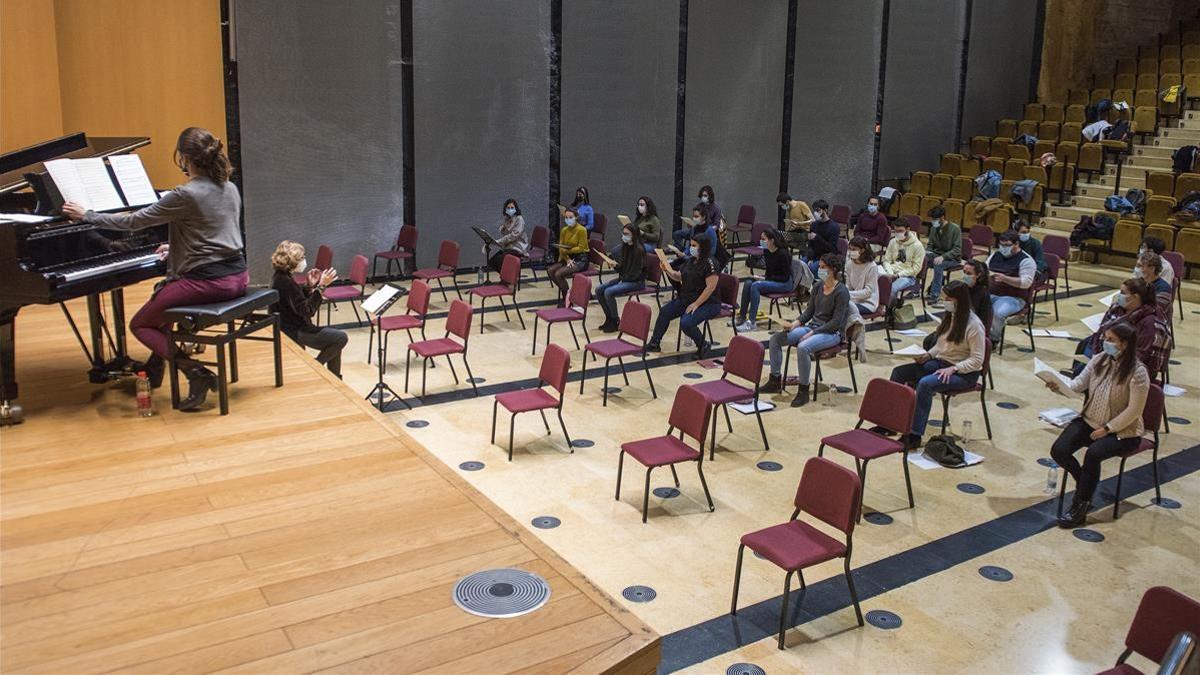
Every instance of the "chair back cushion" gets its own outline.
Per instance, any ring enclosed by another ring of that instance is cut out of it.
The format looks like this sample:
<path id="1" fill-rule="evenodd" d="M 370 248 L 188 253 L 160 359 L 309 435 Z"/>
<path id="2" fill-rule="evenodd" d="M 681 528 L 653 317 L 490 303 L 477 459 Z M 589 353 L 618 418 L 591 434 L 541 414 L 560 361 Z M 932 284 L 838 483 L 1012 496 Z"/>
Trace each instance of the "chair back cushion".
<path id="1" fill-rule="evenodd" d="M 460 247 L 457 241 L 449 240 L 444 240 L 440 243 L 438 257 L 438 267 L 453 271 L 458 267 L 460 252 Z"/>
<path id="2" fill-rule="evenodd" d="M 505 285 L 510 287 L 515 291 L 520 279 L 520 260 L 517 256 L 510 254 L 506 254 L 502 262 L 500 276 L 500 281 Z"/>
<path id="3" fill-rule="evenodd" d="M 914 390 L 902 384 L 879 378 L 874 378 L 869 383 L 861 404 L 859 414 L 860 419 L 873 425 L 881 426 L 899 434 L 909 434 L 916 405 L 916 395 Z"/>
<path id="4" fill-rule="evenodd" d="M 446 328 L 447 332 L 461 338 L 465 344 L 469 338 L 473 311 L 471 306 L 465 302 L 456 299 L 452 301 L 446 322 Z"/>
<path id="5" fill-rule="evenodd" d="M 736 276 L 724 273 L 720 273 L 718 278 L 717 291 L 720 302 L 724 305 L 731 307 L 735 307 L 738 301 L 739 281 Z"/>
<path id="6" fill-rule="evenodd" d="M 313 267 L 322 271 L 331 268 L 332 266 L 333 253 L 330 247 L 322 244 L 318 247 L 316 259 Z"/>
<path id="7" fill-rule="evenodd" d="M 1158 432 L 1165 413 L 1164 394 L 1162 387 L 1157 384 L 1150 384 L 1149 390 L 1142 414 L 1144 428 L 1149 432 Z"/>
<path id="8" fill-rule="evenodd" d="M 420 280 L 414 280 L 409 293 L 406 306 L 408 313 L 424 318 L 428 311 L 431 292 L 430 286 L 424 281 Z"/>
<path id="9" fill-rule="evenodd" d="M 649 338 L 650 328 L 651 308 L 646 304 L 635 301 L 628 301 L 622 309 L 619 325 L 619 333 L 632 336 L 645 342 Z"/>
<path id="10" fill-rule="evenodd" d="M 655 253 L 646 253 L 644 261 L 644 269 L 647 283 L 660 284 L 662 279 L 662 272 L 659 259 Z"/>
<path id="11" fill-rule="evenodd" d="M 669 418 L 670 426 L 697 440 L 702 446 L 705 438 L 712 408 L 706 402 L 704 396 L 691 385 L 681 385 L 676 392 Z"/>
<path id="12" fill-rule="evenodd" d="M 1163 586 L 1156 586 L 1148 589 L 1143 596 L 1125 640 L 1126 647 L 1156 663 L 1160 663 L 1175 636 L 1185 630 L 1200 636 L 1200 603 L 1173 589 Z"/>
<path id="13" fill-rule="evenodd" d="M 758 341 L 742 335 L 731 338 L 723 364 L 723 371 L 757 384 L 761 377 L 764 359 L 764 346 Z"/>
<path id="14" fill-rule="evenodd" d="M 352 259 L 349 278 L 352 282 L 360 286 L 364 286 L 367 282 L 367 272 L 369 265 L 369 261 L 364 255 L 357 255 Z"/>
<path id="15" fill-rule="evenodd" d="M 550 233 L 548 228 L 542 225 L 538 225 L 533 228 L 530 241 L 530 246 L 544 251 L 549 245 L 549 239 Z"/>
<path id="16" fill-rule="evenodd" d="M 1061 258 L 1057 255 L 1053 253 L 1047 253 L 1043 252 L 1043 256 L 1046 264 L 1046 277 L 1047 281 L 1056 281 L 1058 276 L 1061 265 Z"/>
<path id="17" fill-rule="evenodd" d="M 568 296 L 568 306 L 577 307 L 585 311 L 589 304 L 591 297 L 591 282 L 589 277 L 581 273 L 577 273 L 573 277 Z"/>
<path id="18" fill-rule="evenodd" d="M 560 393 L 560 397 L 564 392 L 570 365 L 570 355 L 562 346 L 552 342 L 545 350 L 538 377 Z"/>
<path id="19" fill-rule="evenodd" d="M 413 251 L 417 245 L 418 235 L 418 231 L 416 227 L 410 224 L 407 224 L 402 226 L 399 232 L 397 240 L 397 247 L 406 251 Z"/>
<path id="20" fill-rule="evenodd" d="M 794 502 L 796 508 L 843 532 L 849 537 L 853 530 L 857 518 L 861 495 L 861 481 L 855 472 L 824 457 L 811 457 L 805 464 Z"/>
<path id="21" fill-rule="evenodd" d="M 1051 253 L 1058 256 L 1060 260 L 1068 257 L 1070 252 L 1070 243 L 1068 238 L 1060 235 L 1047 235 L 1043 241 L 1043 253 Z"/>
<path id="22" fill-rule="evenodd" d="M 753 205 L 744 204 L 739 207 L 737 220 L 736 224 L 740 225 L 744 224 L 751 225 L 755 222 L 756 214 L 756 209 Z"/>

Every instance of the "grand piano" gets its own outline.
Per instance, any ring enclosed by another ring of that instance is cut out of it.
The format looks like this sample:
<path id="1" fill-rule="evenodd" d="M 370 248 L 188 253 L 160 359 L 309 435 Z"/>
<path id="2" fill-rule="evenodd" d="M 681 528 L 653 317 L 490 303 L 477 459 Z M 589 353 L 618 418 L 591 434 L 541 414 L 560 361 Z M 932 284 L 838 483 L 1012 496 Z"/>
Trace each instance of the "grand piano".
<path id="1" fill-rule="evenodd" d="M 154 250 L 167 240 L 167 225 L 131 232 L 102 229 L 86 223 L 72 223 L 57 213 L 62 201 L 46 176 L 43 162 L 58 158 L 100 157 L 128 153 L 151 142 L 146 138 L 90 138 L 80 132 L 0 155 L 0 215 L 18 213 L 55 216 L 42 222 L 19 222 L 0 216 L 0 425 L 21 422 L 15 367 L 15 318 L 25 305 L 59 303 L 91 366 L 87 377 L 96 384 L 128 372 L 131 362 L 127 353 L 122 287 L 164 274 L 165 267 Z M 83 297 L 87 299 L 89 340 L 85 341 L 64 301 Z M 103 307 L 106 292 L 111 303 L 112 313 L 106 318 Z"/>

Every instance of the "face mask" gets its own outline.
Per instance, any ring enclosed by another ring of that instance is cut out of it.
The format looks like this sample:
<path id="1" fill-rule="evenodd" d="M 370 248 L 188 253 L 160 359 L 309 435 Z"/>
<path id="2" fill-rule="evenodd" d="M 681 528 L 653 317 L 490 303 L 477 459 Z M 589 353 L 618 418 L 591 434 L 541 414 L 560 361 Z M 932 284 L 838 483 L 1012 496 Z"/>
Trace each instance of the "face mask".
<path id="1" fill-rule="evenodd" d="M 564 221 L 566 225 L 571 226 L 575 225 L 576 221 L 577 220 L 573 217 L 568 217 L 564 219 Z"/>
<path id="2" fill-rule="evenodd" d="M 908 235 L 907 231 L 896 231 L 893 235 L 895 238 L 901 241 L 905 241 Z"/>
<path id="3" fill-rule="evenodd" d="M 779 203 L 779 208 L 784 211 L 788 210 L 789 207 L 787 203 Z"/>
<path id="4" fill-rule="evenodd" d="M 948 313 L 953 314 L 956 309 L 956 301 L 951 299 L 943 300 L 943 306 Z"/>
<path id="5" fill-rule="evenodd" d="M 760 240 L 759 244 L 760 248 L 767 249 L 768 247 L 768 240 L 766 239 L 760 239 Z"/>
<path id="6" fill-rule="evenodd" d="M 1113 299 L 1117 306 L 1123 308 L 1127 306 L 1128 302 L 1128 297 L 1123 294 L 1118 293 Z"/>
<path id="7" fill-rule="evenodd" d="M 512 217 L 516 215 L 516 209 L 512 207 L 510 207 L 505 210 L 506 215 L 510 217 Z"/>
<path id="8" fill-rule="evenodd" d="M 827 281 L 830 275 L 828 268 L 818 268 L 818 278 L 823 282 Z"/>
<path id="9" fill-rule="evenodd" d="M 700 199 L 701 203 L 706 204 L 708 204 L 710 200 L 708 196 L 704 195 L 700 197 Z"/>
<path id="10" fill-rule="evenodd" d="M 1135 267 L 1133 271 L 1133 277 L 1140 279 L 1144 277 L 1143 268 L 1139 267 Z"/>
<path id="11" fill-rule="evenodd" d="M 1000 245 L 1000 251 L 1003 257 L 1011 257 L 1013 254 L 1013 245 Z"/>
<path id="12" fill-rule="evenodd" d="M 637 212 L 640 214 L 644 215 L 646 212 L 646 206 L 644 205 L 639 204 L 637 207 Z"/>
<path id="13" fill-rule="evenodd" d="M 876 214 L 878 210 L 878 206 L 873 204 L 868 204 L 867 209 L 868 213 L 872 214 Z"/>
<path id="14" fill-rule="evenodd" d="M 632 235 L 627 234 L 623 234 L 622 239 L 623 243 L 627 244 L 631 244 L 633 239 Z"/>
<path id="15" fill-rule="evenodd" d="M 685 256 L 694 257 L 696 249 L 694 246 L 690 245 L 685 248 L 684 252 Z"/>
<path id="16" fill-rule="evenodd" d="M 931 224 L 934 229 L 939 228 L 942 226 L 942 222 L 940 219 L 936 219 L 931 221 Z"/>
<path id="17" fill-rule="evenodd" d="M 295 270 L 295 273 L 300 274 L 298 273 L 303 273 L 306 271 L 308 264 L 306 258 L 302 258 Z"/>
<path id="18" fill-rule="evenodd" d="M 977 276 L 972 275 L 964 275 L 965 282 L 968 286 L 972 287 L 975 285 Z"/>
<path id="19" fill-rule="evenodd" d="M 1021 233 L 1018 235 L 1021 242 L 1025 242 L 1029 241 L 1030 237 L 1030 233 Z"/>
<path id="20" fill-rule="evenodd" d="M 1145 253 L 1146 253 L 1147 250 L 1144 246 L 1139 248 L 1138 253 L 1139 256 Z"/>
<path id="21" fill-rule="evenodd" d="M 1103 343 L 1103 349 L 1104 353 L 1113 358 L 1116 358 L 1120 352 L 1117 344 L 1113 341 L 1105 340 Z"/>
<path id="22" fill-rule="evenodd" d="M 849 255 L 850 259 L 856 262 L 860 261 L 862 256 L 862 251 L 850 251 Z"/>
<path id="23" fill-rule="evenodd" d="M 814 211 L 813 214 L 815 220 L 822 223 L 825 219 L 825 214 L 821 211 Z"/>

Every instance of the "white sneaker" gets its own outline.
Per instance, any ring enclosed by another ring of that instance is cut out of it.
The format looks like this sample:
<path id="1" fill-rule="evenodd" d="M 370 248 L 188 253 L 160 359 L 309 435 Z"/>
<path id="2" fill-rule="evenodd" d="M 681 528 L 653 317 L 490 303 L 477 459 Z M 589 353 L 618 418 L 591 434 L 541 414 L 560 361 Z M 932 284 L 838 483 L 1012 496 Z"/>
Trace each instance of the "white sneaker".
<path id="1" fill-rule="evenodd" d="M 687 349 L 691 349 L 695 347 L 695 344 L 691 338 L 684 336 L 682 340 L 681 347 Z"/>
<path id="2" fill-rule="evenodd" d="M 741 324 L 736 327 L 737 332 L 749 332 L 757 330 L 757 323 L 753 321 L 748 320 Z"/>

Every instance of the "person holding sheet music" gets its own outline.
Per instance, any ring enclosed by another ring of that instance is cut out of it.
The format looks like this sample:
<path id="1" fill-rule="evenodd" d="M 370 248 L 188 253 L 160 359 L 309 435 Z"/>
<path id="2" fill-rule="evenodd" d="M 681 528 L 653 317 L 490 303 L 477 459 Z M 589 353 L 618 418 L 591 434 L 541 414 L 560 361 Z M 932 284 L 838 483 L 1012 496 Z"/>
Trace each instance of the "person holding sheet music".
<path id="1" fill-rule="evenodd" d="M 511 198 L 505 201 L 502 212 L 502 219 L 499 226 L 499 235 L 495 240 L 500 249 L 489 257 L 489 266 L 495 271 L 499 272 L 505 256 L 511 254 L 520 258 L 525 256 L 528 248 L 528 240 L 525 228 L 525 222 L 516 199 Z"/>
<path id="2" fill-rule="evenodd" d="M 590 233 L 594 228 L 594 210 L 590 203 L 590 198 L 589 193 L 586 187 L 580 186 L 576 191 L 574 200 L 570 206 L 570 210 L 573 211 L 577 219 L 584 228 L 586 232 Z"/>
<path id="3" fill-rule="evenodd" d="M 645 252 L 649 253 L 659 246 L 662 240 L 661 225 L 654 202 L 648 196 L 642 196 L 638 198 L 637 209 L 637 217 L 633 222 L 639 232 L 639 237 L 642 241 Z"/>
<path id="4" fill-rule="evenodd" d="M 317 327 L 312 320 L 322 302 L 324 289 L 337 279 L 337 271 L 331 268 L 326 270 L 308 269 L 304 246 L 286 239 L 278 245 L 271 258 L 274 274 L 271 285 L 279 294 L 278 312 L 282 331 L 300 345 L 319 350 L 317 361 L 326 366 L 336 377 L 341 378 L 341 354 L 348 341 L 348 335 L 343 331 L 328 327 Z M 303 287 L 294 280 L 294 274 L 305 274 L 305 282 Z"/>
<path id="5" fill-rule="evenodd" d="M 1150 374 L 1136 356 L 1137 329 L 1123 320 L 1105 330 L 1101 352 L 1091 358 L 1081 373 L 1064 385 L 1048 380 L 1045 386 L 1059 393 L 1064 386 L 1075 392 L 1087 394 L 1081 414 L 1066 426 L 1052 446 L 1050 454 L 1054 461 L 1076 480 L 1076 489 L 1070 509 L 1058 519 L 1058 526 L 1065 528 L 1075 528 L 1084 525 L 1099 478 L 1101 465 L 1104 460 L 1132 451 L 1139 446 L 1144 431 L 1143 412 L 1149 392 Z M 1082 464 L 1075 458 L 1075 452 L 1086 447 Z"/>
<path id="6" fill-rule="evenodd" d="M 715 195 L 711 186 L 705 185 L 699 191 L 697 197 L 699 201 L 692 211 L 699 209 L 703 214 L 703 222 L 713 228 L 713 251 L 715 255 L 718 243 L 716 233 L 723 219 L 723 215 L 715 199 Z M 675 231 L 672 236 L 672 241 L 677 248 L 682 250 L 692 235 L 692 231 L 687 226 Z M 700 220 L 693 215 L 694 224 L 693 228 L 699 225 Z"/>
<path id="7" fill-rule="evenodd" d="M 718 315 L 720 308 L 720 299 L 716 291 L 719 275 L 719 268 L 711 253 L 712 240 L 698 235 L 689 240 L 687 249 L 690 254 L 678 272 L 660 258 L 660 267 L 665 275 L 679 284 L 678 295 L 661 307 L 651 338 L 644 349 L 649 352 L 661 352 L 661 340 L 671 322 L 677 318 L 680 322 L 680 330 L 692 340 L 697 349 L 697 358 L 704 358 L 707 346 L 700 325 Z"/>
<path id="8" fill-rule="evenodd" d="M 602 284 L 595 290 L 595 296 L 605 315 L 605 320 L 600 328 L 602 332 L 609 333 L 618 331 L 619 320 L 616 297 L 643 287 L 645 278 L 645 250 L 642 245 L 639 228 L 631 223 L 622 227 L 622 245 L 615 251 L 617 258 L 615 268 L 618 277 Z"/>
<path id="9" fill-rule="evenodd" d="M 176 164 L 190 179 L 151 205 L 133 212 L 101 214 L 70 202 L 63 206 L 63 213 L 75 221 L 85 221 L 105 229 L 136 230 L 166 223 L 169 227 L 169 243 L 158 250 L 167 263 L 166 280 L 159 285 L 150 299 L 132 318 L 129 324 L 134 335 L 154 353 L 144 365 L 153 387 L 161 385 L 166 359 L 173 359 L 189 380 L 189 394 L 178 406 L 183 411 L 196 411 L 217 385 L 217 376 L 171 344 L 163 313 L 171 307 L 219 302 L 243 296 L 249 281 L 239 220 L 242 203 L 238 189 L 230 180 L 231 165 L 222 150 L 222 142 L 205 129 L 190 127 L 180 133 L 175 150 Z"/>
<path id="10" fill-rule="evenodd" d="M 556 263 L 550 265 L 547 271 L 552 282 L 559 288 L 561 299 L 565 299 L 569 289 L 569 280 L 577 273 L 587 269 L 589 262 L 589 248 L 588 233 L 584 226 L 578 221 L 576 212 L 569 207 L 563 213 L 563 226 L 559 234 L 559 241 L 555 246 L 559 249 Z"/>
<path id="11" fill-rule="evenodd" d="M 1152 377 L 1165 367 L 1171 344 L 1169 329 L 1160 307 L 1156 305 L 1156 290 L 1143 279 L 1131 278 L 1122 283 L 1109 308 L 1103 316 L 1099 328 L 1093 335 L 1079 343 L 1079 353 L 1089 359 L 1103 350 L 1104 334 L 1111 328 L 1122 321 L 1137 329 L 1136 352 L 1138 357 Z M 1082 372 L 1085 364 L 1079 362 L 1073 372 L 1077 376 Z"/>

